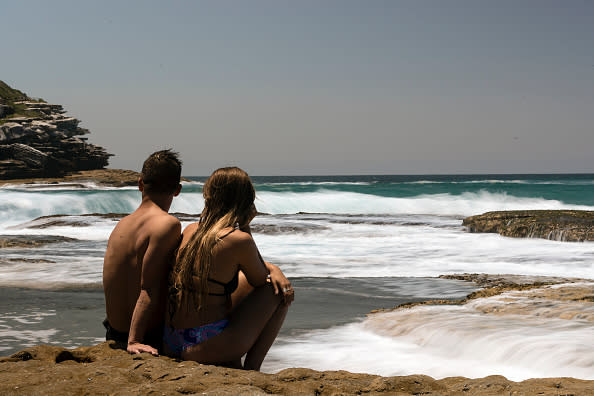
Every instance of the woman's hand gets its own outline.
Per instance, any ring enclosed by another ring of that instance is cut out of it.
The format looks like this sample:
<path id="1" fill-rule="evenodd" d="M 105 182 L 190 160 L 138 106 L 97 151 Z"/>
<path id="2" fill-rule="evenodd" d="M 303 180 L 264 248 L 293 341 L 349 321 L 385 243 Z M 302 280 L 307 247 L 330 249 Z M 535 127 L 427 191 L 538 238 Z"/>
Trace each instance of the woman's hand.
<path id="1" fill-rule="evenodd" d="M 294 290 L 289 280 L 285 276 L 279 267 L 265 261 L 265 264 L 270 273 L 269 277 L 267 281 L 271 283 L 274 289 L 276 295 L 282 292 L 283 300 L 284 304 L 289 305 L 293 302 L 294 298 Z"/>

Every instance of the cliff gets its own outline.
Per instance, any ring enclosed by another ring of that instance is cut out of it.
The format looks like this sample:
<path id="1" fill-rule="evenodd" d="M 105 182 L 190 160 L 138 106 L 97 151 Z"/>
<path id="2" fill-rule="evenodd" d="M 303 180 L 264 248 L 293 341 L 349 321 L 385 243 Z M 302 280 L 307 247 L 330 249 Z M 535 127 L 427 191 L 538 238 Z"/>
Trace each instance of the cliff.
<path id="1" fill-rule="evenodd" d="M 80 137 L 89 133 L 88 129 L 80 128 L 78 119 L 66 116 L 62 105 L 49 104 L 40 99 L 34 99 L 0 81 L 0 179 L 19 179 L 41 177 L 58 177 L 83 170 L 103 169 L 108 163 L 108 159 L 112 154 L 107 153 L 103 147 L 87 143 L 87 137 Z"/>
<path id="2" fill-rule="evenodd" d="M 594 212 L 590 211 L 560 210 L 530 210 L 526 211 L 495 211 L 465 218 L 462 223 L 470 232 L 497 233 L 504 236 L 517 237 L 542 238 L 552 240 L 577 242 L 578 241 L 594 241 Z"/>

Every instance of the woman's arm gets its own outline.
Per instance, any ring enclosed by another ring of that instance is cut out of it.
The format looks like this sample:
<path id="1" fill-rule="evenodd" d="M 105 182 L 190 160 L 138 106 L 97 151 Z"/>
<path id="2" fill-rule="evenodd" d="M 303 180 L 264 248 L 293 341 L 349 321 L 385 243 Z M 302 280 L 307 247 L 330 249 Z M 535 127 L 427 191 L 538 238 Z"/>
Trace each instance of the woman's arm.
<path id="1" fill-rule="evenodd" d="M 237 234 L 237 240 L 239 256 L 239 265 L 241 272 L 242 270 L 251 286 L 258 287 L 263 285 L 262 276 L 264 276 L 264 282 L 268 282 L 273 286 L 275 294 L 282 294 L 284 303 L 290 305 L 294 299 L 294 291 L 289 280 L 285 276 L 278 266 L 274 265 L 263 260 L 251 235 L 244 231 Z"/>
<path id="2" fill-rule="evenodd" d="M 294 299 L 294 289 L 293 289 L 290 281 L 286 277 L 279 267 L 268 262 L 264 262 L 266 267 L 269 272 L 269 281 L 273 286 L 276 294 L 282 291 L 283 297 L 283 301 L 286 305 L 290 305 Z"/>
<path id="3" fill-rule="evenodd" d="M 225 239 L 232 239 L 234 253 L 240 269 L 244 273 L 249 284 L 254 287 L 258 287 L 266 284 L 269 271 L 262 259 L 255 243 L 250 234 L 242 231 L 238 231 L 230 235 L 231 236 Z"/>

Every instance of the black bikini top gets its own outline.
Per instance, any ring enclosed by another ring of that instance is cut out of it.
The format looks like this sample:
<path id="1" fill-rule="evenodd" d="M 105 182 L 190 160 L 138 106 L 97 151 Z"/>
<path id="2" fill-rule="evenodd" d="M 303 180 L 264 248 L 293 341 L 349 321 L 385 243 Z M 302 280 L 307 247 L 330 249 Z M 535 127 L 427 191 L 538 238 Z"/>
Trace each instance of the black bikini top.
<path id="1" fill-rule="evenodd" d="M 214 279 L 208 277 L 208 281 L 223 286 L 225 292 L 221 293 L 217 293 L 209 292 L 208 295 L 219 296 L 229 296 L 237 289 L 238 285 L 238 273 L 236 273 L 232 279 L 227 283 L 224 283 Z"/>
<path id="2" fill-rule="evenodd" d="M 224 287 L 224 293 L 215 293 L 209 292 L 208 295 L 219 296 L 227 296 L 229 299 L 231 295 L 238 287 L 238 272 L 236 272 L 233 278 L 228 282 L 224 283 L 215 279 L 209 278 L 207 280 Z M 220 238 L 221 240 L 239 228 L 237 224 L 236 227 Z"/>

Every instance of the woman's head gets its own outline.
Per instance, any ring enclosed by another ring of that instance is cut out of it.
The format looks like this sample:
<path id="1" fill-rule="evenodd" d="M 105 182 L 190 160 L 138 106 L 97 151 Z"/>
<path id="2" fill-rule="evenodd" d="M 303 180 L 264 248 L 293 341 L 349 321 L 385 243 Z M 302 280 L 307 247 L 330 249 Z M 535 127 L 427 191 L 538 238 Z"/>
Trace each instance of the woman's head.
<path id="1" fill-rule="evenodd" d="M 253 216 L 253 208 L 255 197 L 255 191 L 251 181 L 247 173 L 238 167 L 226 167 L 215 170 L 205 183 L 203 190 L 204 204 L 203 218 L 209 218 L 213 217 L 219 219 L 226 215 L 235 219 L 242 226 L 247 225 Z"/>

